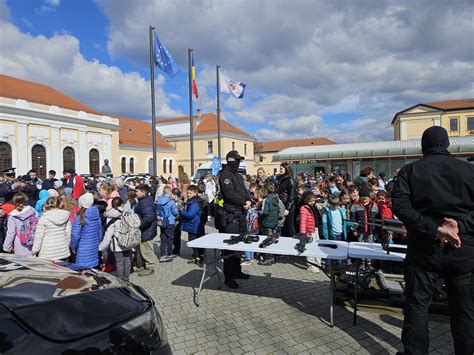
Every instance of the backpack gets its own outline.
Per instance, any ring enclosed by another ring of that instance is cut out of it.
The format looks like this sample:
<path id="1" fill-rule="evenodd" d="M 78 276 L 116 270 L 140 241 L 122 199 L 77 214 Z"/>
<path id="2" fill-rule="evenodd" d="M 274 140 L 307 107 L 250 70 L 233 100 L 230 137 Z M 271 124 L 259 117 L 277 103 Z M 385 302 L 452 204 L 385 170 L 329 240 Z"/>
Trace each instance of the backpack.
<path id="1" fill-rule="evenodd" d="M 38 222 L 38 218 L 37 214 L 32 214 L 20 224 L 20 229 L 16 231 L 16 236 L 19 240 L 22 246 L 26 248 L 31 251 L 33 246 L 34 236 L 36 231 L 36 227 Z"/>
<path id="2" fill-rule="evenodd" d="M 170 224 L 171 211 L 171 207 L 169 203 L 165 203 L 164 205 L 157 202 L 156 209 L 157 225 L 164 228 L 168 227 Z"/>
<path id="3" fill-rule="evenodd" d="M 248 234 L 258 234 L 259 232 L 259 220 L 258 222 L 259 214 L 257 208 L 253 207 L 251 207 L 247 212 L 246 218 L 246 222 L 247 230 Z"/>
<path id="4" fill-rule="evenodd" d="M 121 219 L 118 230 L 115 231 L 115 236 L 117 240 L 119 247 L 123 249 L 130 249 L 138 245 L 141 241 L 141 232 L 139 228 L 141 223 L 139 216 L 133 212 L 124 212 Z"/>

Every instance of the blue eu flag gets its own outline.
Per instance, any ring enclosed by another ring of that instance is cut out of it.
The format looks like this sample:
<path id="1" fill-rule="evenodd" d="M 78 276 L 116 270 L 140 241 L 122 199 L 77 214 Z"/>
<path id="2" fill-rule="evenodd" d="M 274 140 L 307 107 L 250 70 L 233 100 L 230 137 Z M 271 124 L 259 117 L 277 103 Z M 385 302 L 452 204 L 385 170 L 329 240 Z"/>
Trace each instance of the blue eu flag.
<path id="1" fill-rule="evenodd" d="M 171 55 L 162 43 L 155 32 L 154 34 L 154 60 L 156 65 L 164 72 L 172 78 L 181 71 Z"/>

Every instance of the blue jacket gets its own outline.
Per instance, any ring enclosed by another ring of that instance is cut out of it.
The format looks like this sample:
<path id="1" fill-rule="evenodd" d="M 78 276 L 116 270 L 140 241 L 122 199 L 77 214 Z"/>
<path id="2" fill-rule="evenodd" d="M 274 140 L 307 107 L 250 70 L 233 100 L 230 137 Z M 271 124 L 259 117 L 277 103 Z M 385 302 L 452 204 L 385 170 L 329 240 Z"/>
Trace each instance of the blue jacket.
<path id="1" fill-rule="evenodd" d="M 157 204 L 163 206 L 165 210 L 169 209 L 170 210 L 169 219 L 169 226 L 174 226 L 176 223 L 176 217 L 178 214 L 178 209 L 176 204 L 170 196 L 164 195 L 158 197 Z"/>
<path id="2" fill-rule="evenodd" d="M 139 199 L 136 205 L 134 210 L 136 214 L 140 217 L 141 221 L 140 229 L 141 233 L 141 242 L 152 240 L 156 237 L 157 233 L 157 224 L 156 211 L 155 206 L 153 200 L 150 196 L 146 196 L 141 199 Z"/>
<path id="3" fill-rule="evenodd" d="M 49 194 L 47 190 L 41 190 L 39 193 L 39 199 L 36 203 L 35 208 L 39 214 L 41 216 L 43 212 L 43 206 L 49 197 Z"/>
<path id="4" fill-rule="evenodd" d="M 330 207 L 323 208 L 322 223 L 322 229 L 323 239 L 335 240 L 335 235 L 332 227 L 333 223 L 332 216 L 330 212 Z M 347 221 L 346 218 L 346 212 L 344 208 L 339 207 L 338 210 L 341 215 L 341 218 L 343 222 L 342 231 L 342 239 L 347 241 L 347 228 L 353 225 L 353 222 Z"/>
<path id="5" fill-rule="evenodd" d="M 92 206 L 86 210 L 84 217 L 86 223 L 82 225 L 80 223 L 80 217 L 78 214 L 75 218 L 72 227 L 71 239 L 70 246 L 73 251 L 76 251 L 76 260 L 75 264 L 85 268 L 90 268 L 97 267 L 99 263 L 98 252 L 98 247 L 103 237 L 102 226 L 99 211 L 96 207 Z"/>
<path id="6" fill-rule="evenodd" d="M 185 203 L 185 207 L 183 211 L 181 211 L 180 218 L 180 222 L 181 230 L 191 233 L 196 234 L 198 233 L 201 225 L 201 217 L 202 199 L 196 196 L 189 200 Z"/>

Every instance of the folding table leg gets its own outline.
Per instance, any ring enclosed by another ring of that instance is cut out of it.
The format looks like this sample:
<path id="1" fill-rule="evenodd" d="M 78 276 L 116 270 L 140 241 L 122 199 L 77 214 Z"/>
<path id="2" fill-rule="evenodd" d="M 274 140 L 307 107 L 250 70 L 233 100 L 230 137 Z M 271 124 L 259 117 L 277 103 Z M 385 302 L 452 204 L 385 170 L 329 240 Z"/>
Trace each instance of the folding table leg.
<path id="1" fill-rule="evenodd" d="M 195 296 L 195 302 L 196 306 L 199 306 L 199 299 L 200 293 L 202 289 L 203 285 L 205 281 L 205 278 L 207 269 L 207 265 L 205 263 L 203 266 L 203 271 L 199 287 Z"/>
<path id="2" fill-rule="evenodd" d="M 218 252 L 215 248 L 214 250 L 214 262 L 215 260 L 214 267 L 214 271 L 217 277 L 218 283 L 218 289 L 221 289 L 221 278 L 219 273 L 219 269 L 217 265 L 219 259 L 217 257 L 217 252 Z"/>
<path id="3" fill-rule="evenodd" d="M 360 269 L 361 259 L 357 259 L 356 264 L 356 268 L 354 288 L 354 307 L 353 320 L 353 324 L 356 325 L 357 323 L 357 312 L 358 298 L 359 278 L 359 273 Z"/>
<path id="4" fill-rule="evenodd" d="M 335 280 L 333 266 L 333 261 L 331 258 L 329 262 L 330 272 L 330 327 L 333 327 L 334 323 L 333 318 L 334 302 L 334 298 Z"/>

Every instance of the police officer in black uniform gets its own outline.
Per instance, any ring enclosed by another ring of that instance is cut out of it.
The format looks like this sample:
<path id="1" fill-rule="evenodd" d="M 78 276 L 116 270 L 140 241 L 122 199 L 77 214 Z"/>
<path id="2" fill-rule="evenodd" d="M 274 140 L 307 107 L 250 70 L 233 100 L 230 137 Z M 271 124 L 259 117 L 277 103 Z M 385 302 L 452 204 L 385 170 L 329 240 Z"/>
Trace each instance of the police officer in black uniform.
<path id="1" fill-rule="evenodd" d="M 5 180 L 4 184 L 0 184 L 0 200 L 3 200 L 3 204 L 12 200 L 14 195 L 22 189 L 26 187 L 25 183 L 15 180 L 15 168 L 11 167 L 13 168 L 8 168 L 3 171 L 3 176 Z"/>
<path id="2" fill-rule="evenodd" d="M 219 181 L 220 192 L 224 201 L 224 215 L 220 232 L 237 234 L 242 233 L 246 233 L 246 224 L 245 219 L 247 211 L 251 205 L 250 194 L 245 187 L 243 177 L 238 171 L 240 161 L 244 159 L 236 150 L 232 150 L 226 156 L 227 163 L 220 172 Z M 239 287 L 235 279 L 249 279 L 250 275 L 242 273 L 240 262 L 240 257 L 237 255 L 228 256 L 236 252 L 223 250 L 224 262 L 224 268 L 225 284 L 234 290 Z"/>
<path id="3" fill-rule="evenodd" d="M 402 335 L 404 354 L 428 354 L 429 345 L 428 312 L 438 275 L 443 276 L 446 282 L 455 354 L 474 354 L 474 165 L 451 156 L 447 149 L 449 145 L 448 134 L 444 128 L 437 126 L 426 129 L 422 136 L 422 143 L 423 158 L 405 166 L 400 171 L 392 195 L 394 214 L 407 226 L 408 236 L 408 245 L 405 266 L 406 298 L 404 323 Z"/>

